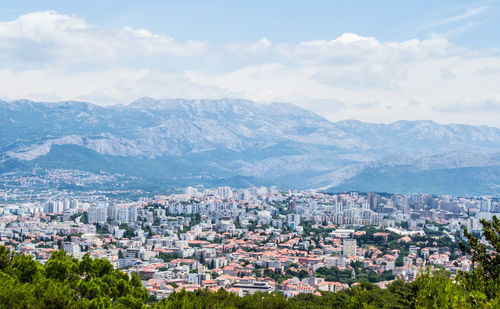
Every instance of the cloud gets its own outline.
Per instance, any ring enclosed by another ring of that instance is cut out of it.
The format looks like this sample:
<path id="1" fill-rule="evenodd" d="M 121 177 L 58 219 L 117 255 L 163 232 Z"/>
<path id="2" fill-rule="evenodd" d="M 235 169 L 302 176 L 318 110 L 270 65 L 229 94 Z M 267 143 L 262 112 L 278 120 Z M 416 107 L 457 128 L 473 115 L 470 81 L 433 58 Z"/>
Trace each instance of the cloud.
<path id="1" fill-rule="evenodd" d="M 482 3 L 475 3 L 458 6 L 434 14 L 434 19 L 420 24 L 415 30 L 418 32 L 429 31 L 438 32 L 447 37 L 451 37 L 464 32 L 472 28 L 490 21 L 496 18 L 490 14 L 492 10 L 491 2 L 484 2 Z"/>
<path id="2" fill-rule="evenodd" d="M 447 69 L 441 69 L 440 72 L 441 72 L 441 76 L 446 79 L 451 79 L 455 78 L 455 74 L 451 71 Z"/>
<path id="3" fill-rule="evenodd" d="M 127 27 L 122 29 L 114 30 L 91 25 L 79 17 L 59 14 L 54 11 L 28 13 L 12 21 L 0 22 L 0 48 L 2 52 L 0 58 L 3 62 L 17 63 L 22 67 L 33 62 L 48 65 L 67 64 L 83 62 L 88 63 L 106 63 L 124 60 L 129 60 L 136 56 L 167 55 L 179 56 L 183 57 L 198 54 L 204 51 L 205 43 L 195 41 L 179 42 L 170 37 L 152 33 L 144 29 L 134 29 Z"/>
<path id="4" fill-rule="evenodd" d="M 346 33 L 335 39 L 329 40 L 303 41 L 296 45 L 282 44 L 279 45 L 279 52 L 285 56 L 295 61 L 303 63 L 317 63 L 339 65 L 343 65 L 356 64 L 360 61 L 365 62 L 382 61 L 389 64 L 404 61 L 415 60 L 424 57 L 438 56 L 453 53 L 452 46 L 450 42 L 443 37 L 434 35 L 425 40 L 414 39 L 401 42 L 381 42 L 372 37 L 365 37 L 350 33 Z"/>
<path id="5" fill-rule="evenodd" d="M 236 93 L 227 90 L 212 86 L 205 86 L 191 82 L 185 74 L 162 73 L 154 71 L 146 71 L 141 74 L 137 74 L 135 79 L 127 78 L 120 75 L 113 76 L 113 82 L 108 85 L 103 86 L 90 93 L 79 96 L 78 99 L 93 102 L 104 102 L 111 104 L 129 103 L 132 98 L 150 97 L 157 98 L 181 98 L 186 97 L 196 99 L 215 99 L 223 97 L 239 97 Z"/>
<path id="6" fill-rule="evenodd" d="M 441 106 L 436 106 L 434 109 L 437 111 L 449 113 L 496 113 L 500 112 L 500 97 L 495 97 L 482 100 L 470 99 L 462 99 L 457 102 Z"/>
<path id="7" fill-rule="evenodd" d="M 223 46 L 197 41 L 180 41 L 167 35 L 128 27 L 112 29 L 90 24 L 80 17 L 48 11 L 23 15 L 14 20 L 0 22 L 0 97 L 6 99 L 20 99 L 60 100 L 75 99 L 91 101 L 100 104 L 125 104 L 144 96 L 159 98 L 207 98 L 238 97 L 259 102 L 289 102 L 314 111 L 332 120 L 355 119 L 373 122 L 389 122 L 401 119 L 430 119 L 440 122 L 456 122 L 498 125 L 497 108 L 500 91 L 497 82 L 500 78 L 500 52 L 495 49 L 484 50 L 467 48 L 452 44 L 444 35 L 432 34 L 423 39 L 389 42 L 348 32 L 333 39 L 303 41 L 295 44 L 271 41 L 265 38 L 251 42 L 234 42 Z"/>
<path id="8" fill-rule="evenodd" d="M 483 13 L 489 10 L 491 8 L 488 6 L 480 6 L 478 7 L 468 8 L 466 11 L 457 15 L 452 16 L 439 19 L 427 25 L 426 24 L 427 28 L 431 28 L 437 26 L 445 25 L 447 24 L 454 23 L 465 20 Z"/>
<path id="9" fill-rule="evenodd" d="M 236 53 L 253 54 L 258 53 L 262 53 L 269 50 L 272 46 L 272 42 L 270 41 L 266 38 L 261 39 L 254 42 L 246 43 L 240 43 L 242 42 L 229 44 L 225 47 L 231 52 Z"/>

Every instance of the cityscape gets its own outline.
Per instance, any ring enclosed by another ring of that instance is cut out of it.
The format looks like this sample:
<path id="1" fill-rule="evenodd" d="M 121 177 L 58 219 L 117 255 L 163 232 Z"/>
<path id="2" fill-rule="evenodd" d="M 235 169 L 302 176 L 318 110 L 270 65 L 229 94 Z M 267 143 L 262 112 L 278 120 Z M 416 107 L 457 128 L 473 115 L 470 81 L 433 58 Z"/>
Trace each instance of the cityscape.
<path id="1" fill-rule="evenodd" d="M 342 1 L 321 0 L 183 1 L 142 0 L 24 1 L 0 1 L 0 309 L 500 309 L 500 0 Z"/>
<path id="2" fill-rule="evenodd" d="M 281 191 L 274 187 L 252 187 L 239 190 L 225 186 L 214 188 L 188 187 L 175 193 L 149 197 L 145 196 L 135 200 L 108 197 L 97 192 L 63 192 L 53 191 L 13 203 L 2 204 L 0 210 L 0 244 L 18 253 L 30 255 L 44 264 L 53 252 L 62 249 L 78 259 L 87 253 L 93 258 L 106 259 L 115 267 L 126 273 L 137 273 L 144 287 L 157 299 L 163 299 L 175 291 L 205 289 L 215 290 L 224 289 L 242 296 L 259 292 L 280 292 L 287 298 L 303 293 L 336 292 L 357 285 L 362 279 L 383 287 L 397 279 L 411 282 L 425 269 L 446 271 L 453 275 L 460 271 L 470 271 L 472 264 L 470 257 L 462 254 L 459 244 L 465 242 L 463 227 L 475 235 L 482 235 L 481 219 L 491 220 L 493 216 L 500 216 L 500 200 L 486 197 L 467 197 L 435 196 L 419 193 L 409 195 L 350 192 L 331 194 L 295 190 Z M 1 192 L 4 199 L 9 196 L 9 192 Z"/>

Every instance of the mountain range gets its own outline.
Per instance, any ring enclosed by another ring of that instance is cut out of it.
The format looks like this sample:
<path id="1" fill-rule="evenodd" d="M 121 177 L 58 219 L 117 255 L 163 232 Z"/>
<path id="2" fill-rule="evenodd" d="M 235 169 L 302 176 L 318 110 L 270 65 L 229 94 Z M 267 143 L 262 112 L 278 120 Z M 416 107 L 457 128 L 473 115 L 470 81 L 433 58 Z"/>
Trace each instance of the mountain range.
<path id="1" fill-rule="evenodd" d="M 8 102 L 0 100 L 0 172 L 4 175 L 15 173 L 28 173 L 35 167 L 46 169 L 72 169 L 129 175 L 156 186 L 215 185 L 226 184 L 236 186 L 261 185 L 276 185 L 281 188 L 314 189 L 336 192 L 349 190 L 405 193 L 416 192 L 459 195 L 474 194 L 499 195 L 500 188 L 500 128 L 454 124 L 441 125 L 432 121 L 400 121 L 389 124 L 374 124 L 351 120 L 332 122 L 314 113 L 286 103 L 258 104 L 250 101 L 237 99 L 203 100 L 170 99 L 160 100 L 143 98 L 126 105 L 100 106 L 89 103 L 72 101 L 47 103 L 22 100 Z"/>

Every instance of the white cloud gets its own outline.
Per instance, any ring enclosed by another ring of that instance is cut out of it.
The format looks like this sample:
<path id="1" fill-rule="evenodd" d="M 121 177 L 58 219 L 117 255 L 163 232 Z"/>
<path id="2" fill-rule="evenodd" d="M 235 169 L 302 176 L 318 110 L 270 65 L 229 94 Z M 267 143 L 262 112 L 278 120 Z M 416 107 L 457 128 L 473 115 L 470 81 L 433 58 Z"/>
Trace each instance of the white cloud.
<path id="1" fill-rule="evenodd" d="M 45 12 L 36 12 L 23 15 L 13 21 L 0 22 L 0 48 L 2 52 L 0 59 L 4 61 L 21 63 L 21 67 L 25 67 L 25 63 L 37 62 L 47 65 L 69 64 L 82 62 L 97 63 L 107 63 L 122 60 L 129 60 L 133 57 L 139 56 L 158 55 L 190 56 L 204 51 L 205 43 L 195 41 L 179 42 L 167 36 L 152 33 L 144 29 L 133 29 L 129 27 L 117 30 L 112 30 L 90 25 L 78 17 L 59 14 L 53 11 Z"/>
<path id="2" fill-rule="evenodd" d="M 99 88 L 88 94 L 79 95 L 78 99 L 93 102 L 106 102 L 110 104 L 128 103 L 135 99 L 143 97 L 164 98 L 180 98 L 184 97 L 198 99 L 215 99 L 223 97 L 238 97 L 237 93 L 233 92 L 213 86 L 204 86 L 190 81 L 186 74 L 161 73 L 156 71 L 150 71 L 148 70 L 134 76 L 134 78 L 127 77 L 120 74 L 113 74 L 110 79 L 110 83 Z"/>
<path id="3" fill-rule="evenodd" d="M 455 122 L 498 125 L 497 114 L 487 109 L 497 106 L 500 90 L 497 85 L 500 78 L 500 54 L 498 50 L 476 50 L 454 45 L 443 36 L 434 34 L 423 40 L 413 39 L 400 42 L 382 42 L 375 38 L 348 33 L 331 40 L 306 41 L 295 44 L 272 42 L 265 38 L 252 42 L 235 42 L 221 47 L 197 41 L 179 41 L 162 34 L 156 34 L 146 29 L 111 29 L 89 24 L 83 19 L 50 11 L 27 14 L 12 21 L 0 22 L 0 97 L 9 99 L 24 98 L 46 100 L 81 99 L 103 104 L 127 103 L 144 96 L 160 98 L 175 97 L 202 98 L 239 97 L 262 102 L 280 101 L 290 102 L 315 111 L 333 120 L 351 118 L 375 122 L 388 122 L 400 119 L 430 119 L 440 122 Z"/>
<path id="4" fill-rule="evenodd" d="M 445 38 L 434 35 L 426 40 L 420 40 L 414 39 L 402 42 L 381 42 L 371 37 L 364 37 L 351 33 L 347 33 L 334 40 L 306 41 L 296 45 L 280 44 L 278 51 L 285 56 L 295 61 L 303 63 L 317 63 L 321 64 L 346 65 L 352 64 L 380 62 L 392 64 L 402 61 L 408 61 L 426 57 L 432 57 L 452 54 L 458 52 Z"/>
<path id="5" fill-rule="evenodd" d="M 439 19 L 425 25 L 423 28 L 429 29 L 438 26 L 446 25 L 452 23 L 454 23 L 468 19 L 484 13 L 486 12 L 491 8 L 488 6 L 480 6 L 478 7 L 468 8 L 465 12 L 452 16 Z"/>
<path id="6" fill-rule="evenodd" d="M 500 113 L 500 96 L 495 97 L 487 97 L 483 99 L 478 101 L 478 98 L 461 98 L 452 102 L 445 103 L 439 106 L 435 106 L 435 110 L 440 112 L 455 113 Z"/>
<path id="7" fill-rule="evenodd" d="M 266 38 L 261 39 L 254 42 L 246 43 L 240 43 L 242 42 L 228 44 L 226 47 L 228 51 L 235 53 L 251 54 L 256 53 L 261 53 L 269 50 L 272 46 L 272 42 L 270 41 Z"/>

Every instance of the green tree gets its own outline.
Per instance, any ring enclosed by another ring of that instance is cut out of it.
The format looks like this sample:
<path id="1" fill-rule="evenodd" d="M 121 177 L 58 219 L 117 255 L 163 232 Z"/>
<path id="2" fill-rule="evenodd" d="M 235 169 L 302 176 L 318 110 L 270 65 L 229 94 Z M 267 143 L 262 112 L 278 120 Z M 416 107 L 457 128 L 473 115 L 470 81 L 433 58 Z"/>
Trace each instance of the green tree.
<path id="1" fill-rule="evenodd" d="M 21 254 L 13 255 L 4 247 L 0 245 L 0 308 L 140 308 L 144 307 L 148 298 L 148 293 L 143 287 L 137 274 L 128 275 L 112 267 L 109 261 L 101 259 L 91 259 L 89 255 L 84 255 L 81 261 L 69 256 L 62 250 L 54 252 L 44 266 L 33 260 L 31 256 Z"/>
<path id="2" fill-rule="evenodd" d="M 473 263 L 473 270 L 469 272 L 461 272 L 459 277 L 460 281 L 465 287 L 466 291 L 470 293 L 473 303 L 481 303 L 487 300 L 494 300 L 500 303 L 500 221 L 495 215 L 491 222 L 484 220 L 480 221 L 483 226 L 483 234 L 485 239 L 484 243 L 475 237 L 464 227 L 464 234 L 467 239 L 467 245 L 461 244 L 462 251 L 470 255 Z"/>
<path id="3" fill-rule="evenodd" d="M 469 308 L 473 307 L 469 300 L 468 293 L 461 285 L 453 283 L 453 281 L 443 272 L 437 272 L 433 274 L 426 272 L 418 277 L 414 284 L 417 286 L 417 293 L 415 301 L 415 308 Z"/>

